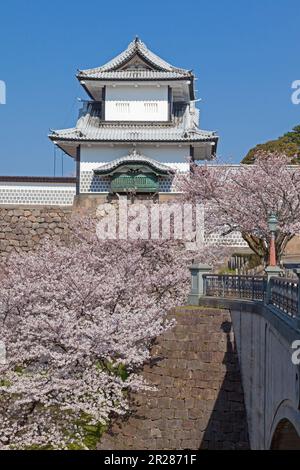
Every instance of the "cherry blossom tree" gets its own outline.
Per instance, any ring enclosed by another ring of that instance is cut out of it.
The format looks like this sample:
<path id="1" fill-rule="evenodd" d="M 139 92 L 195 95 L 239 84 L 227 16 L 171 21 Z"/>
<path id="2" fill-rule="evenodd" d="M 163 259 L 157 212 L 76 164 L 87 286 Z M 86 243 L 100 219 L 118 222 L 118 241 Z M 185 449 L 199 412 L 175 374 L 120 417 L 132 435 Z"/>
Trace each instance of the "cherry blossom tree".
<path id="1" fill-rule="evenodd" d="M 7 359 L 5 364 L 0 364 L 0 449 L 52 448 L 57 449 L 88 448 L 88 430 L 93 429 L 101 430 L 113 416 L 128 413 L 128 392 L 148 388 L 137 372 L 150 357 L 149 349 L 154 338 L 173 325 L 164 318 L 166 314 L 172 307 L 182 304 L 186 299 L 189 287 L 188 260 L 179 243 L 174 241 L 124 241 L 98 240 L 93 231 L 83 224 L 67 246 L 59 246 L 47 240 L 35 253 L 13 255 L 1 270 L 0 301 L 0 323 L 1 339 L 6 345 Z"/>
<path id="2" fill-rule="evenodd" d="M 278 260 L 280 259 L 289 240 L 299 232 L 300 226 L 299 212 L 300 208 L 300 171 L 299 166 L 290 165 L 290 159 L 279 153 L 269 153 L 261 152 L 256 155 L 255 164 L 238 166 L 217 164 L 193 165 L 191 175 L 183 179 L 181 186 L 185 200 L 198 202 L 202 202 L 205 206 L 205 227 L 206 233 L 217 233 L 224 235 L 239 231 L 252 250 L 266 262 L 268 258 L 270 233 L 268 227 L 268 218 L 271 213 L 275 213 L 278 219 L 278 232 L 276 238 L 276 248 Z"/>

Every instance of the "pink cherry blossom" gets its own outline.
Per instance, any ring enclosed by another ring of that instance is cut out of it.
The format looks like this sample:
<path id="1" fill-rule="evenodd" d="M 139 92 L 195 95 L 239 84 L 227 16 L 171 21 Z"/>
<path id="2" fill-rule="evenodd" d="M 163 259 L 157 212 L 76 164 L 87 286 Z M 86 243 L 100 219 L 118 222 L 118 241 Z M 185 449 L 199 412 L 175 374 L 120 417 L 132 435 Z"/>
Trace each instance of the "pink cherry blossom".
<path id="1" fill-rule="evenodd" d="M 214 164 L 194 165 L 192 174 L 183 179 L 181 186 L 185 200 L 201 202 L 205 205 L 205 229 L 207 233 L 214 233 L 227 234 L 239 231 L 252 250 L 266 261 L 268 257 L 270 233 L 268 227 L 268 218 L 271 213 L 275 213 L 278 219 L 278 231 L 276 239 L 277 257 L 281 257 L 289 240 L 300 231 L 300 220 L 299 216 L 300 202 L 300 167 L 296 165 L 290 165 L 290 160 L 284 155 L 278 153 L 270 154 L 262 153 L 258 154 L 254 165 L 234 165 Z"/>
<path id="2" fill-rule="evenodd" d="M 64 449 L 73 444 L 84 446 L 84 432 L 78 421 L 84 417 L 88 417 L 89 424 L 107 423 L 113 415 L 121 415 L 128 412 L 128 391 L 142 389 L 148 387 L 137 373 L 144 363 L 149 361 L 151 344 L 156 337 L 173 325 L 164 318 L 170 309 L 185 302 L 189 288 L 188 259 L 179 243 L 170 240 L 162 241 L 99 241 L 88 223 L 82 223 L 68 246 L 58 246 L 48 240 L 38 251 L 30 254 L 14 255 L 2 269 L 0 291 L 0 310 L 1 340 L 5 342 L 8 362 L 0 367 L 0 449 L 27 448 L 33 445 Z M 127 372 L 123 377 L 116 373 L 118 366 Z"/>

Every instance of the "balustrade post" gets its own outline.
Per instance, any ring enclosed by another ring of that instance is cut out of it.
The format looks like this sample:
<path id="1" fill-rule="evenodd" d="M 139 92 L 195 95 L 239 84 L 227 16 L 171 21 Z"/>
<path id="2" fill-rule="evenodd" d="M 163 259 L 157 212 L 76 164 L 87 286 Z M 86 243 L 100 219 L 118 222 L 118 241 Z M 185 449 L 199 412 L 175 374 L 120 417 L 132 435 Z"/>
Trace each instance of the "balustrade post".
<path id="1" fill-rule="evenodd" d="M 195 263 L 190 267 L 191 277 L 191 289 L 190 293 L 188 297 L 188 305 L 199 305 L 199 299 L 205 295 L 205 286 L 204 282 L 203 275 L 211 273 L 212 269 L 209 265 L 199 263 Z"/>
<path id="2" fill-rule="evenodd" d="M 279 277 L 282 271 L 280 267 L 278 266 L 267 266 L 265 269 L 265 270 L 267 277 L 267 289 L 266 293 L 265 304 L 270 304 L 271 296 L 271 283 L 270 281 L 272 277 Z"/>
<path id="3" fill-rule="evenodd" d="M 294 270 L 294 271 L 298 278 L 298 282 L 297 297 L 297 307 L 296 322 L 296 326 L 299 330 L 300 328 L 300 269 L 298 268 Z"/>

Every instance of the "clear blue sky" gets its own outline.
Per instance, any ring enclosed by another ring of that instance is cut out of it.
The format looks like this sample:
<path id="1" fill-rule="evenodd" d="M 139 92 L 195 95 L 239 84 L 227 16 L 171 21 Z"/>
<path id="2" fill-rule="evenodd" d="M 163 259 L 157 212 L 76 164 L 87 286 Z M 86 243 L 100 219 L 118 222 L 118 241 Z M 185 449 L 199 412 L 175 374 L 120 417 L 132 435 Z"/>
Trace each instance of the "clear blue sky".
<path id="1" fill-rule="evenodd" d="M 147 2 L 134 0 L 123 1 L 75 0 L 8 0 L 0 4 L 0 80 L 5 80 L 7 87 L 7 105 L 0 105 L 0 175 L 53 175 L 53 145 L 46 139 L 49 128 L 73 127 L 78 109 L 77 96 L 86 96 L 75 78 L 76 68 L 87 68 L 100 65 L 124 49 L 136 34 L 155 52 L 176 66 L 193 69 L 197 76 L 198 97 L 202 98 L 201 107 L 201 128 L 218 131 L 220 137 L 219 154 L 224 158 L 238 162 L 253 145 L 278 136 L 300 123 L 300 107 L 291 103 L 291 83 L 300 78 L 300 0 L 193 0 L 187 1 L 152 0 Z M 65 156 L 65 175 L 71 171 L 70 159 Z"/>

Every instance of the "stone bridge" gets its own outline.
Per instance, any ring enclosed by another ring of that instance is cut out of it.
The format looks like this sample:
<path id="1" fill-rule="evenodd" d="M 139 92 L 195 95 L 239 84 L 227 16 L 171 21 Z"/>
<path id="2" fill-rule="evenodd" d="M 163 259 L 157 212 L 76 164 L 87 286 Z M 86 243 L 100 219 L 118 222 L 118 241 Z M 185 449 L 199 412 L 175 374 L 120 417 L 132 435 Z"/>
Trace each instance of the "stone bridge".
<path id="1" fill-rule="evenodd" d="M 230 312 L 241 373 L 249 436 L 250 448 L 255 449 L 300 449 L 300 389 L 299 380 L 300 348 L 300 299 L 299 280 L 300 272 L 296 270 L 297 278 L 279 278 L 280 271 L 276 268 L 267 268 L 267 278 L 244 276 L 223 276 L 211 274 L 205 265 L 195 265 L 192 274 L 193 283 L 190 301 L 205 306 L 224 308 Z"/>
<path id="2" fill-rule="evenodd" d="M 200 301 L 202 305 L 226 309 L 230 313 L 241 374 L 241 382 L 243 387 L 250 447 L 252 449 L 300 449 L 300 416 L 299 405 L 300 395 L 299 376 L 300 370 L 298 365 L 293 363 L 292 356 L 295 351 L 292 347 L 293 343 L 300 339 L 300 333 L 291 322 L 286 319 L 277 311 L 261 303 L 252 301 L 209 298 L 204 298 Z"/>
<path id="3" fill-rule="evenodd" d="M 133 414 L 126 419 L 115 423 L 99 444 L 99 449 L 141 449 L 148 450 L 215 449 L 300 449 L 300 410 L 299 361 L 292 360 L 294 342 L 300 339 L 299 291 L 297 279 L 285 279 L 271 276 L 277 273 L 268 273 L 268 279 L 243 276 L 219 276 L 210 274 L 206 266 L 196 265 L 191 268 L 192 274 L 192 289 L 188 306 L 179 308 L 169 314 L 170 318 L 176 317 L 176 326 L 161 337 L 153 347 L 153 360 L 143 371 L 143 375 L 157 390 L 132 396 Z M 300 353 L 294 357 L 300 358 Z"/>

